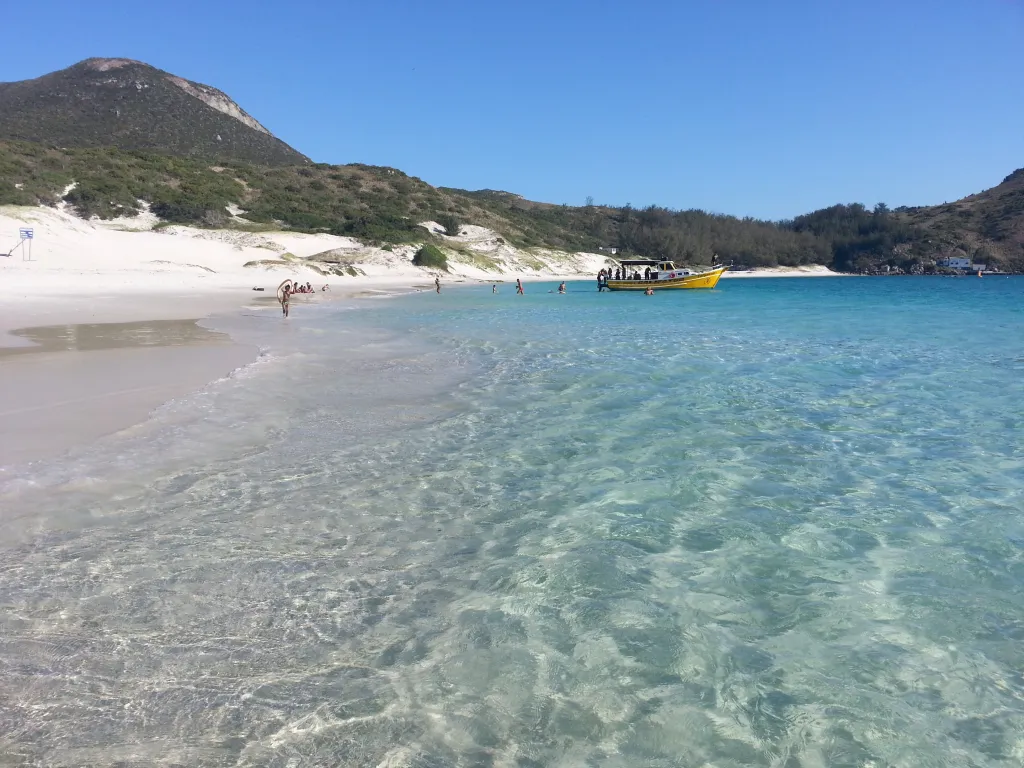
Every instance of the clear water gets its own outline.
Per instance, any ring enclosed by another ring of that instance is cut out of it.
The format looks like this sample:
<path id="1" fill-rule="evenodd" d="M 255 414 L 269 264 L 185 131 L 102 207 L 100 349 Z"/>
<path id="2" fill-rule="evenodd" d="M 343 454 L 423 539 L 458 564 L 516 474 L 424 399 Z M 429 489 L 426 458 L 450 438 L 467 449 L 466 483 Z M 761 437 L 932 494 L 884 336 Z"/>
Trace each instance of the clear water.
<path id="1" fill-rule="evenodd" d="M 9 471 L 0 482 L 0 753 L 7 761 L 50 765 L 657 766 L 995 766 L 1024 762 L 1024 279 L 893 279 L 731 280 L 712 293 L 598 294 L 586 283 L 562 297 L 530 284 L 525 297 L 468 288 L 317 311 L 295 311 L 287 324 L 271 314 L 224 321 L 223 328 L 259 340 L 268 354 L 236 376 L 161 409 L 151 421 L 57 462 Z"/>

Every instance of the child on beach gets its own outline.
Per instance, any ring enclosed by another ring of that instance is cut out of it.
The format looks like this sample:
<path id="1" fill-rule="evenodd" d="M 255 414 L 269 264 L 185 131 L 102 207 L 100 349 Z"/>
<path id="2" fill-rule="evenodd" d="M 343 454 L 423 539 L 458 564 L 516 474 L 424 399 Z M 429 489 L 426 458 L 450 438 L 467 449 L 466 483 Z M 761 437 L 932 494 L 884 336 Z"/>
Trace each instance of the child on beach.
<path id="1" fill-rule="evenodd" d="M 289 315 L 289 301 L 291 289 L 290 286 L 286 286 L 282 292 L 281 301 L 283 316 L 287 318 Z"/>
<path id="2" fill-rule="evenodd" d="M 523 286 L 521 282 L 521 279 L 517 278 L 516 283 L 517 287 L 516 291 L 517 295 L 524 295 L 524 291 Z"/>
<path id="3" fill-rule="evenodd" d="M 435 277 L 435 281 L 436 291 L 439 295 L 441 291 L 441 286 L 440 282 L 439 277 Z"/>

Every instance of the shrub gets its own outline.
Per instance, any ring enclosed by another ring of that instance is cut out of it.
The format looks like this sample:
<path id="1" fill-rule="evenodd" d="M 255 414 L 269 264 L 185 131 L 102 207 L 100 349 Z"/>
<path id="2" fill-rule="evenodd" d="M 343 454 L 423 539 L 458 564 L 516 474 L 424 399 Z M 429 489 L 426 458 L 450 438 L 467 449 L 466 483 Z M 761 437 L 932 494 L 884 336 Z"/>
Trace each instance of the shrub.
<path id="1" fill-rule="evenodd" d="M 422 237 L 422 230 L 403 217 L 385 214 L 366 213 L 336 225 L 330 230 L 332 234 L 354 237 L 366 242 L 377 243 L 402 243 L 411 242 Z"/>
<path id="2" fill-rule="evenodd" d="M 209 203 L 202 201 L 172 200 L 163 200 L 152 203 L 151 212 L 164 221 L 181 224 L 207 223 L 216 226 L 218 222 L 222 223 L 226 218 L 226 212 L 215 203 Z"/>
<path id="3" fill-rule="evenodd" d="M 448 236 L 458 236 L 461 231 L 461 223 L 457 217 L 451 213 L 442 213 L 437 218 L 437 222 L 444 230 Z"/>
<path id="4" fill-rule="evenodd" d="M 416 253 L 413 258 L 413 264 L 417 266 L 442 270 L 448 272 L 447 256 L 435 246 L 430 244 L 424 244 Z"/>

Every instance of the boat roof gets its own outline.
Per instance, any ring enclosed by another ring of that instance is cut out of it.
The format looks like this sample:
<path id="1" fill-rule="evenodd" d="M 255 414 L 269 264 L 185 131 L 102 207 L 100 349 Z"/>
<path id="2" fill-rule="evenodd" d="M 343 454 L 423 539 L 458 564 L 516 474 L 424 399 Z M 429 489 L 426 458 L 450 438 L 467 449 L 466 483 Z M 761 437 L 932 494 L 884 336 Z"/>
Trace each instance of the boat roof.
<path id="1" fill-rule="evenodd" d="M 665 259 L 661 260 L 643 259 L 631 259 L 627 260 L 619 260 L 618 264 L 625 266 L 636 266 L 657 265 L 671 260 Z"/>

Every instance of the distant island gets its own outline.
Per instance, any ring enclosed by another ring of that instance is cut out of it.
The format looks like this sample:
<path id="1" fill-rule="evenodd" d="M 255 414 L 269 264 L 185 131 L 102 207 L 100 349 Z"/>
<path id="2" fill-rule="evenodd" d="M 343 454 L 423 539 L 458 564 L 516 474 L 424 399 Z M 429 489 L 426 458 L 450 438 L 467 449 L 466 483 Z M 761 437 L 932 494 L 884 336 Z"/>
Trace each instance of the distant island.
<path id="1" fill-rule="evenodd" d="M 437 187 L 390 167 L 318 164 L 278 139 L 224 93 L 133 60 L 94 58 L 33 80 L 0 84 L 0 204 L 25 206 L 66 204 L 81 216 L 105 219 L 135 215 L 144 207 L 163 222 L 214 228 L 264 227 L 348 236 L 373 246 L 426 245 L 436 239 L 420 223 L 435 220 L 446 235 L 458 235 L 464 225 L 486 226 L 517 248 L 651 256 L 685 263 L 710 264 L 712 255 L 741 267 L 824 265 L 836 271 L 869 274 L 920 274 L 953 270 L 952 264 L 1009 272 L 1024 271 L 1024 168 L 1010 174 L 995 188 L 940 206 L 890 209 L 886 206 L 837 205 L 783 221 L 763 221 L 693 210 L 679 211 L 653 206 L 641 209 L 587 203 L 578 207 L 534 202 L 508 192 Z"/>

